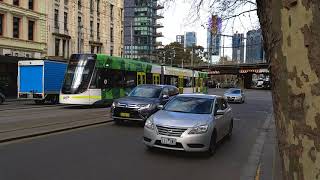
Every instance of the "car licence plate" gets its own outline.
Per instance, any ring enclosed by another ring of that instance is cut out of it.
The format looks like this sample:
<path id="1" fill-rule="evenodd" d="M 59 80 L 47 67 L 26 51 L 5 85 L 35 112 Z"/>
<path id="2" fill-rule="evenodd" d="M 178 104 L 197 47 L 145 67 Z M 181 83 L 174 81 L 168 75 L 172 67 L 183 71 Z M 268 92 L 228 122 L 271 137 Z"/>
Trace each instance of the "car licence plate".
<path id="1" fill-rule="evenodd" d="M 172 138 L 161 138 L 161 143 L 163 144 L 172 145 L 176 145 L 176 139 Z"/>
<path id="2" fill-rule="evenodd" d="M 123 117 L 128 117 L 126 118 L 130 117 L 130 114 L 128 113 L 120 113 L 120 116 Z"/>

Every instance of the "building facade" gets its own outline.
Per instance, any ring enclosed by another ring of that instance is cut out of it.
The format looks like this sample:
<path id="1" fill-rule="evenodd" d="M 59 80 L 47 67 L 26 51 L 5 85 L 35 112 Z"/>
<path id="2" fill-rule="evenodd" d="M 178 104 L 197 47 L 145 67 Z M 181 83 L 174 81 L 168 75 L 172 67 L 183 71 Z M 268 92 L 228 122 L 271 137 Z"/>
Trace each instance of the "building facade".
<path id="1" fill-rule="evenodd" d="M 157 43 L 156 38 L 158 37 L 162 37 L 162 33 L 157 32 L 157 29 L 163 27 L 160 23 L 156 22 L 160 19 L 164 17 L 157 14 L 158 10 L 163 9 L 163 6 L 159 5 L 156 0 L 124 0 L 124 54 L 126 58 L 140 59 L 151 62 L 157 59 L 155 53 L 156 47 L 161 43 Z"/>
<path id="2" fill-rule="evenodd" d="M 197 43 L 197 41 L 196 32 L 186 32 L 184 36 L 184 48 L 190 48 L 196 45 Z"/>
<path id="3" fill-rule="evenodd" d="M 46 26 L 46 2 L 43 0 L 0 0 L 0 91 L 4 91 L 7 96 L 16 96 L 17 90 L 17 65 L 18 61 L 28 58 L 42 58 L 46 56 L 47 52 L 46 39 L 47 35 Z"/>
<path id="4" fill-rule="evenodd" d="M 123 2 L 120 0 L 108 1 L 110 0 L 48 0 L 48 19 L 47 23 L 48 39 L 48 58 L 53 59 L 67 60 L 71 54 L 78 53 L 102 53 L 117 56 L 122 56 L 123 52 Z"/>
<path id="5" fill-rule="evenodd" d="M 211 55 L 218 56 L 220 55 L 221 41 L 221 35 L 220 33 L 215 35 L 212 35 L 212 34 L 209 29 L 207 33 L 207 47 L 210 52 L 211 50 Z"/>
<path id="6" fill-rule="evenodd" d="M 179 44 L 184 45 L 184 35 L 176 35 L 176 42 L 181 43 Z"/>
<path id="7" fill-rule="evenodd" d="M 45 57 L 47 48 L 46 45 L 46 5 L 45 1 L 41 0 L 0 0 L 0 55 L 9 56 L 21 57 L 34 58 L 38 58 Z"/>
<path id="8" fill-rule="evenodd" d="M 264 61 L 264 57 L 263 42 L 262 32 L 261 29 L 257 29 L 259 30 L 252 30 L 247 32 L 246 47 L 246 63 L 254 64 L 255 63 L 260 63 Z"/>
<path id="9" fill-rule="evenodd" d="M 235 61 L 239 63 L 244 63 L 244 34 L 241 34 L 237 33 L 233 35 L 232 40 L 232 60 Z"/>

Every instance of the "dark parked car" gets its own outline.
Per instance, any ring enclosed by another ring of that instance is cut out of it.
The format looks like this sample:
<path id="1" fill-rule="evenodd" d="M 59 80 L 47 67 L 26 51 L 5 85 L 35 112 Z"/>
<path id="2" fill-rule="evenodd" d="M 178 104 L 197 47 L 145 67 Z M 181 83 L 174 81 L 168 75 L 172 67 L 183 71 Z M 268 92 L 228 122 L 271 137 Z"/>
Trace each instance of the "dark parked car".
<path id="1" fill-rule="evenodd" d="M 125 97 L 115 100 L 114 101 L 111 108 L 112 116 L 115 122 L 119 124 L 125 120 L 128 120 L 146 122 L 147 118 L 158 110 L 158 105 L 163 105 L 167 103 L 171 97 L 175 96 L 179 94 L 179 90 L 175 86 L 165 85 L 140 85 L 135 88 Z"/>
<path id="2" fill-rule="evenodd" d="M 0 104 L 2 104 L 5 100 L 5 98 L 4 93 L 3 95 L 0 91 Z"/>

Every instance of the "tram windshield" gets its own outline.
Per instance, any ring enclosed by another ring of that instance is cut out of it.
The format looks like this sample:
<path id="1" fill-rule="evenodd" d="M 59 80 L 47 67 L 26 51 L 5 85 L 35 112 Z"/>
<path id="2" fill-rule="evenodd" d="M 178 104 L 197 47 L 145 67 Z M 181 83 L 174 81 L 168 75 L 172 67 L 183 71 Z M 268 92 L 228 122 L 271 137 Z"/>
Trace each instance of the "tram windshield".
<path id="1" fill-rule="evenodd" d="M 62 89 L 62 93 L 67 94 L 77 94 L 85 92 L 89 85 L 93 72 L 95 65 L 96 55 L 84 54 L 73 54 L 70 59 L 68 67 L 65 76 L 64 83 Z"/>

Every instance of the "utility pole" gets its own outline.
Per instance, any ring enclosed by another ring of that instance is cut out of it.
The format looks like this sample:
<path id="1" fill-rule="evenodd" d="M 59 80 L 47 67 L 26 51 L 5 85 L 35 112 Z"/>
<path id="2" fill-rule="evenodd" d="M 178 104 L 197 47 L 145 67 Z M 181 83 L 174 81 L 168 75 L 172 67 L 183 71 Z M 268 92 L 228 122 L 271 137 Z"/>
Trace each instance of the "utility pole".
<path id="1" fill-rule="evenodd" d="M 173 57 L 172 59 L 171 57 L 171 68 L 173 65 L 173 59 L 174 57 L 175 58 L 176 55 L 175 50 L 173 47 Z"/>

